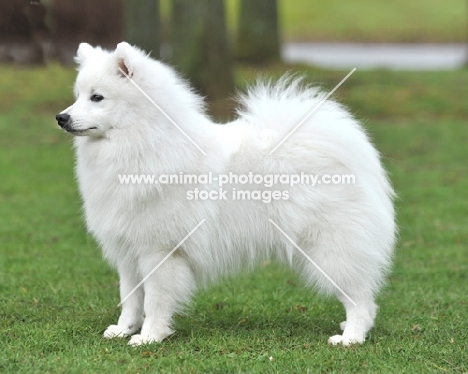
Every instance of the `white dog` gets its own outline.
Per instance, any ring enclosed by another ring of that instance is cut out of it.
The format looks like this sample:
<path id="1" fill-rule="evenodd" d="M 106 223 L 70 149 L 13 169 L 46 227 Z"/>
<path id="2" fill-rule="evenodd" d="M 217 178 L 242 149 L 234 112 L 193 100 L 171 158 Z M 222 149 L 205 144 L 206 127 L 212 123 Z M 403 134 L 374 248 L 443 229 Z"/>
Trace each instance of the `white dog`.
<path id="1" fill-rule="evenodd" d="M 79 47 L 76 59 L 80 66 L 75 86 L 76 102 L 57 116 L 58 125 L 74 136 L 77 158 L 76 172 L 84 204 L 87 226 L 102 247 L 104 257 L 119 271 L 122 312 L 117 324 L 109 326 L 103 335 L 107 338 L 131 336 L 129 344 L 136 345 L 161 341 L 172 333 L 170 320 L 200 286 L 269 258 L 284 262 L 298 272 L 305 282 L 326 293 L 336 295 L 346 308 L 346 321 L 341 324 L 343 335 L 333 335 L 328 341 L 333 344 L 362 343 L 373 325 L 377 307 L 373 300 L 390 266 L 395 238 L 393 192 L 377 154 L 359 123 L 339 104 L 328 100 L 284 141 L 285 136 L 325 97 L 319 91 L 304 84 L 300 79 L 284 78 L 278 83 L 259 83 L 240 98 L 241 104 L 236 121 L 225 125 L 214 124 L 204 112 L 203 102 L 171 68 L 150 58 L 137 48 L 121 42 L 112 53 L 83 43 Z M 180 176 L 185 175 L 212 175 L 212 180 L 198 179 L 195 184 L 171 183 L 124 183 L 119 178 L 126 175 Z M 293 186 L 283 177 L 319 176 L 314 186 L 304 181 Z M 328 179 L 351 174 L 356 179 L 353 184 L 325 183 Z M 274 182 L 259 184 L 258 177 Z M 135 287 L 157 268 L 139 288 Z M 249 174 L 257 179 L 245 181 Z M 224 182 L 221 192 L 218 178 Z"/>

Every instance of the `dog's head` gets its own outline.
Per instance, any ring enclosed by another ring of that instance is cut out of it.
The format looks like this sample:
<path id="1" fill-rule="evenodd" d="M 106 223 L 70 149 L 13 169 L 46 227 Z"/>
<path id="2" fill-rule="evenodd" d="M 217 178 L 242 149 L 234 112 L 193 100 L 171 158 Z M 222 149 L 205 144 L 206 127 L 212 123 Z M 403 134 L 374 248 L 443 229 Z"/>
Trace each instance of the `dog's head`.
<path id="1" fill-rule="evenodd" d="M 64 130 L 74 135 L 80 136 L 103 137 L 112 129 L 121 129 L 140 122 L 146 106 L 151 105 L 148 101 L 143 99 L 142 93 L 138 91 L 138 87 L 144 86 L 142 79 L 149 64 L 160 64 L 151 59 L 141 50 L 122 41 L 113 52 L 106 51 L 98 47 L 94 48 L 86 43 L 81 43 L 77 51 L 76 61 L 79 65 L 78 74 L 74 88 L 74 92 L 76 100 L 74 104 L 61 112 L 56 117 L 58 125 Z"/>

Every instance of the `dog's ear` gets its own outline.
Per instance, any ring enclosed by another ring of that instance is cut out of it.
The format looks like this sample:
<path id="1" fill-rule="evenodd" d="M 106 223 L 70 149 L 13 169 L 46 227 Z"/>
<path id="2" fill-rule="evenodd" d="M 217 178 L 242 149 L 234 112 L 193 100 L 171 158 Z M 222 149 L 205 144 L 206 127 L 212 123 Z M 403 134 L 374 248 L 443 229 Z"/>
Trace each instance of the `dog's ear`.
<path id="1" fill-rule="evenodd" d="M 134 72 L 134 66 L 131 58 L 132 54 L 134 48 L 129 44 L 125 42 L 122 42 L 117 45 L 115 52 L 115 55 L 117 59 L 117 64 L 118 72 L 122 77 L 126 77 L 131 78 Z"/>
<path id="2" fill-rule="evenodd" d="M 86 60 L 87 56 L 88 56 L 93 53 L 94 49 L 90 44 L 86 43 L 80 43 L 80 44 L 77 50 L 77 54 L 75 58 L 75 62 L 79 64 L 81 64 Z"/>

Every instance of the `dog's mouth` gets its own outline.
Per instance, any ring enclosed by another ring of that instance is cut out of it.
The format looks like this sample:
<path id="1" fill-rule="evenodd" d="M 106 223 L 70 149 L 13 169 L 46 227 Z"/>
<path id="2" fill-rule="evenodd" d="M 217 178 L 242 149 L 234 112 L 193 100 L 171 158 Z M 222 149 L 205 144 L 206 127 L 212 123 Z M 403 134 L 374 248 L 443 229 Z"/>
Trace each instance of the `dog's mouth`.
<path id="1" fill-rule="evenodd" d="M 80 135 L 85 133 L 89 131 L 90 130 L 95 130 L 98 128 L 96 127 L 92 127 L 85 129 L 76 129 L 63 126 L 62 129 L 69 133 L 73 135 Z"/>

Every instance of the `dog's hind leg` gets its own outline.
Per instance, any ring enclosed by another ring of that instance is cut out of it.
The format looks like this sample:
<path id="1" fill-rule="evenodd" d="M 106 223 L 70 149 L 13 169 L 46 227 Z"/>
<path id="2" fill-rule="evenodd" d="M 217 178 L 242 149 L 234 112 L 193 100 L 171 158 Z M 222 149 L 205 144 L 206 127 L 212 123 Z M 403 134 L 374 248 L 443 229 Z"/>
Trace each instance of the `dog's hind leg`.
<path id="1" fill-rule="evenodd" d="M 140 280 L 138 270 L 132 261 L 122 261 L 118 266 L 118 270 L 120 278 L 120 299 L 123 300 L 126 298 L 122 305 L 122 311 L 117 325 L 111 325 L 105 330 L 104 335 L 105 338 L 126 337 L 132 335 L 140 329 L 143 323 L 143 287 L 139 287 L 130 295 L 133 290 Z"/>
<path id="2" fill-rule="evenodd" d="M 383 271 L 379 269 L 379 258 L 372 258 L 372 251 L 363 254 L 351 247 L 347 251 L 339 250 L 345 246 L 336 245 L 332 247 L 319 243 L 316 239 L 315 246 L 308 246 L 307 243 L 302 244 L 309 256 L 308 260 L 302 253 L 295 256 L 295 262 L 307 283 L 317 285 L 322 290 L 329 294 L 333 294 L 343 303 L 346 310 L 346 321 L 339 324 L 343 331 L 342 335 L 336 335 L 329 338 L 328 343 L 333 344 L 349 345 L 355 343 L 364 343 L 367 333 L 373 326 L 377 308 L 374 302 L 374 296 L 378 288 L 380 280 L 383 275 Z M 339 243 L 328 238 L 328 242 Z"/>
<path id="3" fill-rule="evenodd" d="M 363 298 L 352 300 L 356 305 L 343 297 L 340 298 L 344 305 L 346 310 L 346 320 L 340 324 L 340 327 L 343 331 L 342 335 L 334 335 L 328 339 L 328 343 L 336 345 L 341 343 L 345 346 L 356 343 L 364 343 L 367 333 L 373 326 L 377 308 L 371 296 L 369 299 Z"/>

